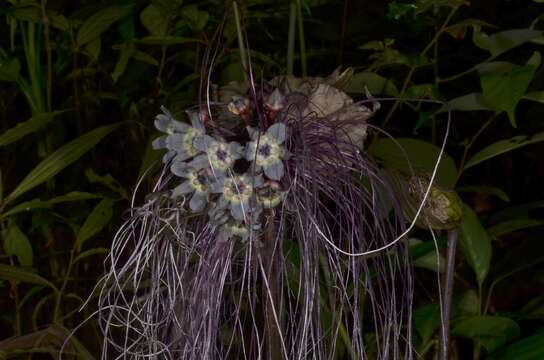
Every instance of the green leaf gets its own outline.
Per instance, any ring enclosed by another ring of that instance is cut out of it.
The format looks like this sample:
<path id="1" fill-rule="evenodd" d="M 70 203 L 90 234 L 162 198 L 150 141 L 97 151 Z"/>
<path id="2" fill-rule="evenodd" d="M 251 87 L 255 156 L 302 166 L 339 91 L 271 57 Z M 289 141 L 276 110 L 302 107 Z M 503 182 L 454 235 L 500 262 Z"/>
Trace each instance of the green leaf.
<path id="1" fill-rule="evenodd" d="M 67 111 L 65 110 L 61 111 L 57 111 L 46 113 L 39 114 L 34 116 L 28 120 L 18 124 L 14 127 L 6 131 L 0 135 L 0 147 L 8 145 L 22 138 L 27 135 L 40 130 L 46 126 L 49 123 L 57 116 Z"/>
<path id="2" fill-rule="evenodd" d="M 446 259 L 442 256 L 440 254 L 437 260 L 437 254 L 435 250 L 434 244 L 428 244 L 419 239 L 413 238 L 409 238 L 410 249 L 410 253 L 414 255 L 414 249 L 417 254 L 420 246 L 427 245 L 431 245 L 426 252 L 422 254 L 418 254 L 420 256 L 413 256 L 412 264 L 416 267 L 423 268 L 433 271 L 438 272 L 444 272 Z"/>
<path id="3" fill-rule="evenodd" d="M 120 51 L 119 58 L 115 66 L 113 73 L 111 75 L 113 79 L 114 83 L 116 83 L 120 77 L 125 71 L 128 64 L 130 58 L 134 52 L 135 48 L 133 43 L 123 43 L 119 48 Z"/>
<path id="4" fill-rule="evenodd" d="M 542 60 L 542 56 L 539 51 L 534 51 L 532 55 L 527 62 L 526 65 L 529 65 L 534 66 L 538 68 L 541 64 Z"/>
<path id="5" fill-rule="evenodd" d="M 113 206 L 114 200 L 107 198 L 105 198 L 95 207 L 86 220 L 83 224 L 81 228 L 78 233 L 75 245 L 75 249 L 79 252 L 81 248 L 85 241 L 86 241 L 94 235 L 98 233 L 107 225 L 111 218 L 113 213 Z"/>
<path id="6" fill-rule="evenodd" d="M 521 98 L 528 100 L 537 102 L 544 103 L 544 91 L 537 91 L 535 92 L 531 92 L 526 94 Z"/>
<path id="7" fill-rule="evenodd" d="M 109 251 L 109 249 L 103 248 L 93 248 L 95 249 L 90 249 L 82 252 L 75 258 L 73 262 L 74 264 L 82 260 L 87 257 L 102 254 L 107 254 Z"/>
<path id="8" fill-rule="evenodd" d="M 441 113 L 446 112 L 450 110 L 467 111 L 476 111 L 483 110 L 487 111 L 492 110 L 490 106 L 486 103 L 484 98 L 481 93 L 469 93 L 471 94 L 464 95 L 460 97 L 455 98 L 447 102 L 438 112 Z"/>
<path id="9" fill-rule="evenodd" d="M 66 202 L 86 200 L 92 199 L 96 199 L 102 197 L 101 195 L 91 193 L 74 191 L 51 199 L 46 202 L 51 205 Z"/>
<path id="10" fill-rule="evenodd" d="M 489 271 L 492 252 L 490 237 L 482 225 L 474 211 L 467 205 L 463 203 L 463 219 L 460 228 L 460 246 L 468 262 L 474 271 L 479 285 L 481 286 Z"/>
<path id="11" fill-rule="evenodd" d="M 75 351 L 77 355 L 76 357 L 77 359 L 86 360 L 95 360 L 95 358 L 88 350 L 71 331 L 63 327 L 61 327 L 62 330 L 68 338 Z"/>
<path id="12" fill-rule="evenodd" d="M 438 93 L 438 89 L 432 84 L 419 84 L 408 87 L 406 91 L 404 96 L 405 98 L 416 99 L 427 98 L 431 99 L 438 98 L 439 94 Z"/>
<path id="13" fill-rule="evenodd" d="M 43 24 L 43 18 L 42 11 L 40 6 L 29 6 L 25 4 L 20 5 L 22 6 L 14 6 L 8 10 L 8 14 L 16 19 L 36 23 Z M 45 11 L 51 27 L 64 31 L 69 31 L 70 27 L 70 22 L 62 15 L 50 10 Z"/>
<path id="14" fill-rule="evenodd" d="M 97 12 L 88 18 L 82 25 L 77 33 L 76 42 L 80 47 L 96 39 L 109 28 L 112 24 L 131 13 L 132 9 L 132 6 L 118 6 L 114 5 L 114 6 L 107 7 Z"/>
<path id="15" fill-rule="evenodd" d="M 18 80 L 20 76 L 20 64 L 19 60 L 14 58 L 12 59 L 4 59 L 0 56 L 0 81 L 14 82 Z"/>
<path id="16" fill-rule="evenodd" d="M 196 5 L 189 5 L 181 8 L 181 14 L 183 18 L 181 22 L 187 23 L 188 26 L 195 32 L 202 32 L 208 22 L 209 18 L 209 12 L 199 10 Z M 176 25 L 177 29 L 179 25 Z"/>
<path id="17" fill-rule="evenodd" d="M 132 57 L 137 60 L 151 65 L 158 66 L 160 65 L 158 61 L 146 52 L 136 50 L 133 54 Z"/>
<path id="18" fill-rule="evenodd" d="M 487 146 L 474 155 L 470 160 L 468 160 L 465 166 L 465 170 L 484 161 L 505 153 L 522 147 L 528 145 L 543 141 L 544 141 L 544 132 L 541 132 L 531 136 L 523 135 L 516 136 L 510 139 L 502 140 L 499 141 Z"/>
<path id="19" fill-rule="evenodd" d="M 525 338 L 510 345 L 503 350 L 492 355 L 486 358 L 486 360 L 540 360 L 543 358 L 544 350 L 544 331 L 541 330 L 536 334 Z"/>
<path id="20" fill-rule="evenodd" d="M 505 111 L 507 114 L 513 127 L 517 127 L 515 116 L 515 109 L 519 101 L 523 96 L 532 80 L 537 67 L 530 65 L 518 66 L 506 71 L 505 70 L 480 74 L 480 81 L 485 102 L 487 104 L 497 111 Z"/>
<path id="21" fill-rule="evenodd" d="M 27 291 L 26 291 L 23 297 L 20 301 L 19 306 L 19 308 L 22 308 L 34 295 L 38 293 L 43 289 L 46 287 L 42 285 L 37 285 L 32 287 Z"/>
<path id="22" fill-rule="evenodd" d="M 517 218 L 530 218 L 534 211 L 540 211 L 540 209 L 544 208 L 544 201 L 542 200 L 532 202 L 509 207 L 496 212 L 489 218 L 489 223 L 496 223 L 505 221 Z"/>
<path id="23" fill-rule="evenodd" d="M 39 199 L 35 199 L 23 202 L 18 204 L 10 209 L 4 213 L 0 215 L 0 218 L 6 218 L 10 216 L 20 213 L 29 211 L 37 209 L 41 209 L 50 208 L 50 205 L 46 202 L 42 201 Z"/>
<path id="24" fill-rule="evenodd" d="M 85 50 L 94 61 L 98 61 L 101 49 L 101 39 L 102 38 L 98 37 L 97 38 L 87 43 L 86 47 L 85 45 Z"/>
<path id="25" fill-rule="evenodd" d="M 506 234 L 525 229 L 544 225 L 544 220 L 528 219 L 512 219 L 494 225 L 488 228 L 488 232 L 491 237 L 496 238 Z"/>
<path id="26" fill-rule="evenodd" d="M 28 238 L 20 229 L 15 222 L 11 221 L 6 229 L 2 233 L 3 242 L 4 250 L 6 254 L 12 256 L 16 256 L 20 265 L 27 267 L 32 266 L 33 262 L 33 251 L 32 247 Z"/>
<path id="27" fill-rule="evenodd" d="M 12 201 L 19 196 L 39 185 L 51 178 L 68 166 L 77 160 L 84 154 L 95 146 L 103 138 L 121 125 L 117 122 L 116 124 L 99 127 L 87 133 L 58 149 L 39 164 L 23 179 L 12 193 L 6 198 L 5 203 Z"/>
<path id="28" fill-rule="evenodd" d="M 456 336 L 472 339 L 482 344 L 488 352 L 492 352 L 501 346 L 507 343 L 513 339 L 520 336 L 521 331 L 519 325 L 514 321 L 508 318 L 496 316 L 478 316 L 458 322 L 454 327 L 451 333 Z"/>
<path id="29" fill-rule="evenodd" d="M 411 176 L 410 167 L 407 162 L 409 160 L 416 174 L 430 174 L 434 167 L 441 149 L 430 143 L 424 141 L 408 138 L 400 138 L 396 139 L 402 148 L 407 152 L 408 160 L 407 160 L 403 152 L 394 141 L 388 138 L 382 138 L 373 142 L 368 149 L 369 153 L 384 163 L 384 166 L 400 171 L 406 175 Z M 457 168 L 452 158 L 445 153 L 438 168 L 437 179 L 438 183 L 448 188 L 452 188 L 455 182 L 457 175 Z"/>
<path id="30" fill-rule="evenodd" d="M 464 318 L 469 317 L 478 316 L 480 309 L 480 301 L 477 293 L 474 289 L 470 289 L 465 292 L 457 305 L 459 310 L 460 316 Z"/>
<path id="31" fill-rule="evenodd" d="M 4 264 L 0 264 L 0 279 L 4 280 L 13 281 L 17 281 L 26 283 L 30 283 L 40 285 L 44 285 L 50 287 L 56 291 L 58 291 L 56 287 L 52 283 L 40 276 L 34 273 L 24 269 L 13 266 L 6 265 Z"/>
<path id="32" fill-rule="evenodd" d="M 94 184 L 96 183 L 104 186 L 120 195 L 123 198 L 127 199 L 128 197 L 127 191 L 125 189 L 112 175 L 108 174 L 102 176 L 97 174 L 90 168 L 85 171 L 85 175 L 90 182 Z"/>
<path id="33" fill-rule="evenodd" d="M 146 45 L 154 45 L 167 46 L 180 44 L 193 43 L 200 43 L 207 44 L 203 40 L 194 38 L 190 38 L 178 36 L 148 36 L 134 41 L 134 42 Z"/>
<path id="34" fill-rule="evenodd" d="M 140 17 L 141 22 L 144 27 L 148 30 L 151 35 L 158 36 L 164 36 L 167 34 L 169 25 L 169 18 L 171 14 L 165 13 L 162 8 L 153 4 L 150 4 L 141 12 Z"/>
<path id="35" fill-rule="evenodd" d="M 489 35 L 475 29 L 473 36 L 473 40 L 476 46 L 488 51 L 495 57 L 511 49 L 536 38 L 542 35 L 542 31 L 540 31 L 529 29 L 518 29 L 508 30 Z"/>
<path id="36" fill-rule="evenodd" d="M 439 328 L 441 322 L 440 309 L 440 305 L 432 303 L 418 307 L 413 314 L 414 325 L 416 330 L 422 338 L 422 343 L 427 344 L 431 339 L 434 334 Z"/>
<path id="37" fill-rule="evenodd" d="M 65 202 L 86 200 L 100 198 L 100 195 L 82 192 L 70 192 L 70 193 L 47 200 L 34 199 L 29 201 L 23 202 L 11 208 L 7 211 L 4 214 L 0 215 L 0 219 L 8 217 L 23 212 L 30 211 L 36 209 L 46 209 L 51 208 L 52 205 Z"/>
<path id="38" fill-rule="evenodd" d="M 491 186 L 482 186 L 475 185 L 469 186 L 460 187 L 456 189 L 459 192 L 476 192 L 495 196 L 496 197 L 505 202 L 510 202 L 510 198 L 508 194 L 503 190 L 499 188 Z"/>

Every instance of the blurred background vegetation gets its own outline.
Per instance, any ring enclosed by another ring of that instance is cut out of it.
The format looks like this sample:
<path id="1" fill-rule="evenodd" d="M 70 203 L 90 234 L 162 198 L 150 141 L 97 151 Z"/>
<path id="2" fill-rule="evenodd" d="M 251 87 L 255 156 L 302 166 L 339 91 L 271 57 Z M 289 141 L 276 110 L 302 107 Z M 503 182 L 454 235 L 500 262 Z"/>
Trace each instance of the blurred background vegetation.
<path id="1" fill-rule="evenodd" d="M 422 98 L 448 101 L 453 113 L 450 135 L 439 177 L 442 186 L 456 189 L 465 204 L 455 276 L 452 359 L 544 359 L 544 157 L 544 73 L 541 63 L 544 10 L 543 0 L 416 0 L 410 1 L 358 0 L 248 0 L 239 2 L 256 77 L 268 78 L 291 71 L 298 76 L 325 76 L 340 66 L 355 71 L 346 89 L 355 99 L 363 99 L 365 86 L 377 97 L 396 97 L 397 101 L 386 101 L 372 122 L 399 138 L 417 169 L 430 170 L 444 133 L 445 122 L 436 117 L 445 110 L 405 100 Z M 213 78 L 217 85 L 243 79 L 231 2 L 178 0 L 1 0 L 0 5 L 0 220 L 2 243 L 0 257 L 0 340 L 0 358 L 54 358 L 68 333 L 93 313 L 93 297 L 82 312 L 78 311 L 101 276 L 108 247 L 129 205 L 138 178 L 161 154 L 151 149 L 150 140 L 155 137 L 152 120 L 163 104 L 176 111 L 196 103 L 205 51 L 212 43 L 214 32 L 224 20 L 225 28 Z M 436 257 L 429 233 L 415 231 L 412 240 L 416 284 L 413 340 L 422 359 L 436 356 L 439 318 Z M 99 358 L 101 336 L 92 318 L 73 337 L 65 351 L 76 359 Z M 399 154 L 390 141 L 375 137 L 367 149 L 384 166 L 399 170 Z M 149 191 L 154 176 L 148 176 L 140 195 Z M 445 248 L 445 236 L 438 237 L 442 253 Z M 340 348 L 337 359 L 350 358 Z M 289 39 L 295 43 L 294 52 L 288 52 Z"/>

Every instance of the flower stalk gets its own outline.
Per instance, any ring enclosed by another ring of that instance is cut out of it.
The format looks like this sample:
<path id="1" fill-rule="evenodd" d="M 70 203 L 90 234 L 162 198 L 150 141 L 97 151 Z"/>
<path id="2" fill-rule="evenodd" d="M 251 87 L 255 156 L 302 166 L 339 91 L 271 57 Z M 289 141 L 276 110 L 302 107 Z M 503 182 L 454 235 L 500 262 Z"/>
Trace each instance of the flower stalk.
<path id="1" fill-rule="evenodd" d="M 265 215 L 265 225 L 263 235 L 263 243 L 261 257 L 263 264 L 267 286 L 263 286 L 263 296 L 264 304 L 263 309 L 265 316 L 266 342 L 267 340 L 267 358 L 270 360 L 284 360 L 282 353 L 282 336 L 281 332 L 282 326 L 281 315 L 281 288 L 280 269 L 279 269 L 281 258 L 281 242 L 277 232 L 275 215 L 273 210 L 266 210 Z"/>
<path id="2" fill-rule="evenodd" d="M 443 291 L 442 320 L 442 324 L 439 351 L 439 360 L 448 360 L 449 337 L 450 333 L 450 327 L 451 305 L 452 301 L 455 267 L 455 262 L 456 250 L 458 239 L 458 232 L 457 228 L 448 230 L 447 235 L 448 239 L 447 252 L 447 256 L 445 274 L 445 283 Z"/>

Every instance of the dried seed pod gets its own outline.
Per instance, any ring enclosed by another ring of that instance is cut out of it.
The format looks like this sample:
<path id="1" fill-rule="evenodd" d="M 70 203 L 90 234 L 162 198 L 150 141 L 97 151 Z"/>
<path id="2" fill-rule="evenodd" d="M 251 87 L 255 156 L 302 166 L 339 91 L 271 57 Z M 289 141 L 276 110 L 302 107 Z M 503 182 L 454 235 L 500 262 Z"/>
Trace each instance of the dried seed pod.
<path id="1" fill-rule="evenodd" d="M 461 201 L 455 191 L 441 188 L 437 186 L 432 185 L 422 211 L 422 217 L 416 224 L 424 228 L 428 225 L 435 229 L 451 229 L 457 227 L 462 218 L 462 212 Z M 428 178 L 420 176 L 413 176 L 408 182 L 408 190 L 411 200 L 410 208 L 417 208 L 423 199 L 429 185 Z"/>

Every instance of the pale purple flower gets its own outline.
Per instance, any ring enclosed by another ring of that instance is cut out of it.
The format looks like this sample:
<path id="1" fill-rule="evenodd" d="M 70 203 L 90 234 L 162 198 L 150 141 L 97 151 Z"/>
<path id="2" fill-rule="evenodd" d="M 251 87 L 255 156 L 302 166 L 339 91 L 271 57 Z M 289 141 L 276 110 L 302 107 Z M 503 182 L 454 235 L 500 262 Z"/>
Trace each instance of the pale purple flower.
<path id="1" fill-rule="evenodd" d="M 246 150 L 245 158 L 250 161 L 254 161 L 256 168 L 256 172 L 262 169 L 267 177 L 273 180 L 279 180 L 283 177 L 284 171 L 284 167 L 282 158 L 286 155 L 286 151 L 282 145 L 286 137 L 286 125 L 281 123 L 276 123 L 269 127 L 266 132 L 261 134 L 255 129 L 248 128 L 252 141 L 248 143 Z"/>

